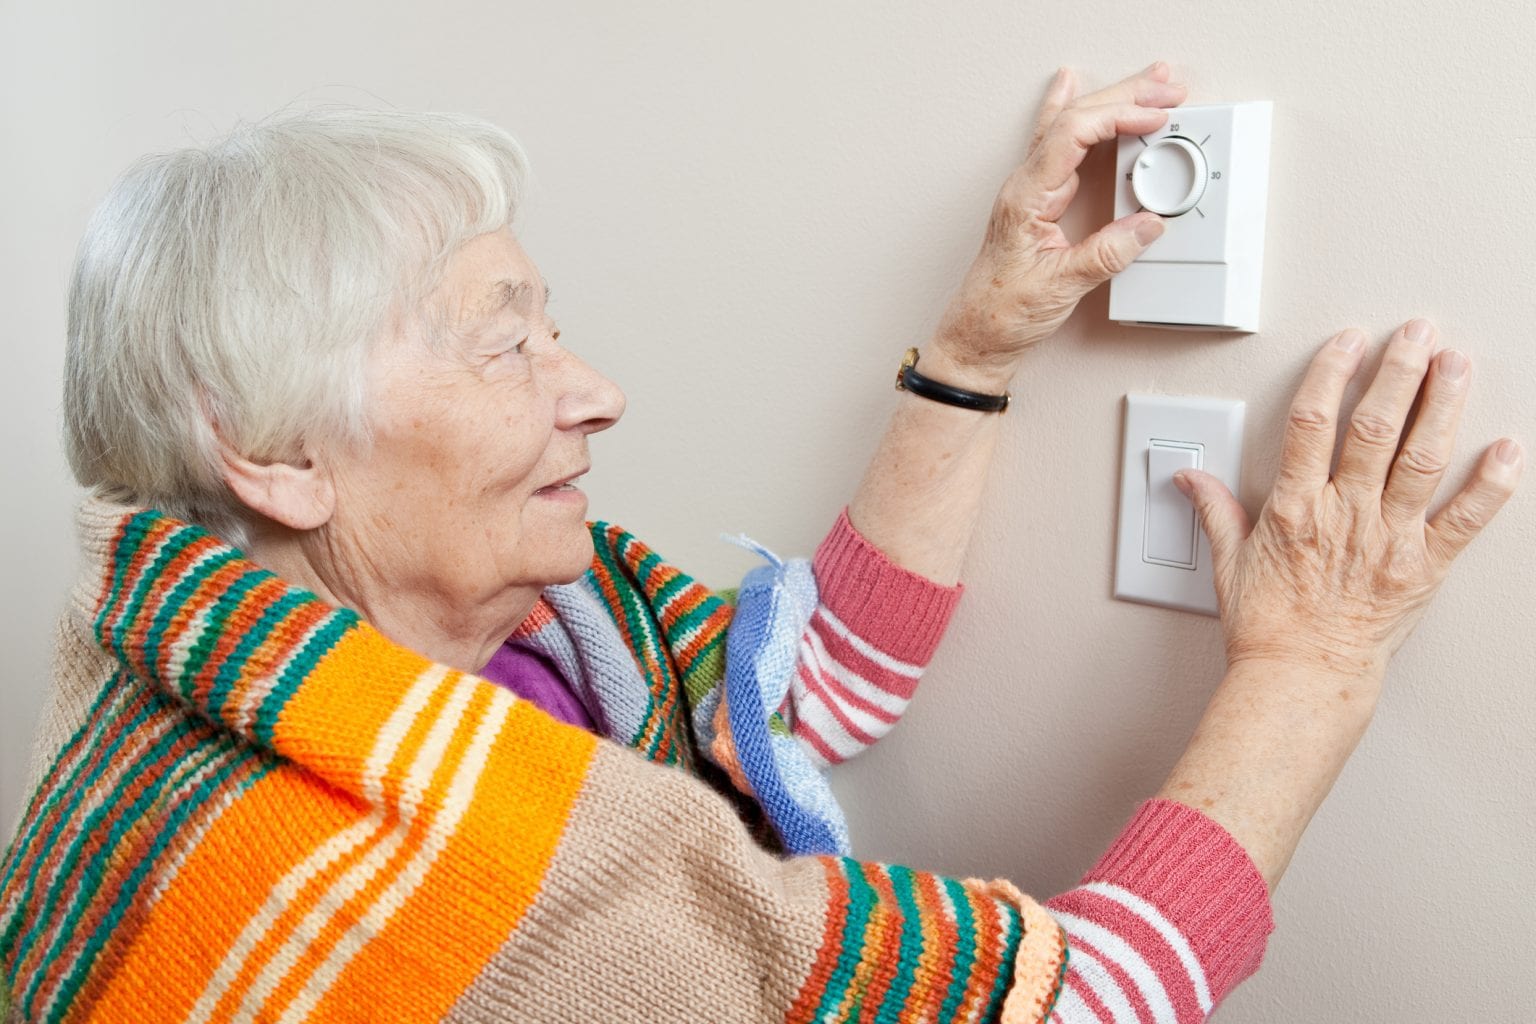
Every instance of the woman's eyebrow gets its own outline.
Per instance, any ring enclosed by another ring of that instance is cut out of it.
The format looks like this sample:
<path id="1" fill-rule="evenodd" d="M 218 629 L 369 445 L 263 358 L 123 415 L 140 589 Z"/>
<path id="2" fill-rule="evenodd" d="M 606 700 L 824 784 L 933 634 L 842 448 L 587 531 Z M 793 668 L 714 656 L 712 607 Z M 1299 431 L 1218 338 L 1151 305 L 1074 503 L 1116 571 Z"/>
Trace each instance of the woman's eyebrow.
<path id="1" fill-rule="evenodd" d="M 479 312 L 473 321 L 477 325 L 493 318 L 509 307 L 526 317 L 532 314 L 532 299 L 537 294 L 535 286 L 530 282 L 523 280 L 515 281 L 508 279 L 496 283 L 481 304 Z M 551 292 L 547 282 L 540 282 L 543 289 L 544 304 L 549 302 Z"/>

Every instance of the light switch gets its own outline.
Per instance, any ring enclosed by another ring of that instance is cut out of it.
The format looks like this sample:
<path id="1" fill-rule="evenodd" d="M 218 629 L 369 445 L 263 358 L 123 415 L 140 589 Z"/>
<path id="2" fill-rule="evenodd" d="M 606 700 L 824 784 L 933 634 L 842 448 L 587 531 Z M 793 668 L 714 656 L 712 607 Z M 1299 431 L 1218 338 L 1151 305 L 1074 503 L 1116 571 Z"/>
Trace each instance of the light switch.
<path id="1" fill-rule="evenodd" d="M 1174 484 L 1173 475 L 1178 469 L 1200 469 L 1200 446 L 1152 439 L 1148 454 L 1148 471 L 1144 559 L 1149 562 L 1192 570 L 1196 568 L 1197 524 L 1193 506 Z"/>
<path id="2" fill-rule="evenodd" d="M 1172 109 L 1164 129 L 1144 136 L 1123 136 L 1118 143 L 1115 214 L 1118 219 L 1146 209 L 1166 217 L 1164 234 L 1110 284 L 1110 319 L 1134 325 L 1252 332 L 1258 330 L 1269 172 L 1272 103 L 1252 102 L 1188 106 Z"/>
<path id="3" fill-rule="evenodd" d="M 1199 528 L 1193 507 L 1171 482 L 1177 469 L 1196 468 L 1214 475 L 1238 492 L 1245 405 L 1240 401 L 1200 397 L 1133 394 L 1126 397 L 1114 592 L 1115 598 L 1216 615 L 1218 610 L 1208 540 Z"/>

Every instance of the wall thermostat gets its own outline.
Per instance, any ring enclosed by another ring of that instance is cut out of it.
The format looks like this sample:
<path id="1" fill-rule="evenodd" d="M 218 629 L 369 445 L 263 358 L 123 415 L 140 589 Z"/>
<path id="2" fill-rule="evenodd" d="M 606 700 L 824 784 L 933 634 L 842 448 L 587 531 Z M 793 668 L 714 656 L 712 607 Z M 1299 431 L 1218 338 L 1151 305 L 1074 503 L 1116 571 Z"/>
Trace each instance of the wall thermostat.
<path id="1" fill-rule="evenodd" d="M 1273 104 L 1267 100 L 1237 103 L 1188 106 L 1172 109 L 1166 127 L 1152 135 L 1120 137 L 1115 182 L 1116 219 L 1147 209 L 1166 218 L 1166 232 L 1111 283 L 1109 318 L 1128 325 L 1248 332 L 1258 331 Z"/>

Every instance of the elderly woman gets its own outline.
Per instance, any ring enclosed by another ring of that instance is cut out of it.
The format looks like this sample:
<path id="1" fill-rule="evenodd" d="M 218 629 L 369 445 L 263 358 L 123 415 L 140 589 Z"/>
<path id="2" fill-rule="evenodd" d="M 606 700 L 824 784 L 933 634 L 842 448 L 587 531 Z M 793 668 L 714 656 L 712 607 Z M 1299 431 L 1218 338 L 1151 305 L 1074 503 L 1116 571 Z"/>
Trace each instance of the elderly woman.
<path id="1" fill-rule="evenodd" d="M 1082 99 L 1064 72 L 1047 95 L 1026 160 L 1001 189 L 981 252 L 900 395 L 891 426 L 857 493 L 810 563 L 769 558 L 734 595 L 710 592 L 618 527 L 584 522 L 588 440 L 622 415 L 622 393 L 561 344 L 540 273 L 511 230 L 523 160 L 504 132 L 464 117 L 347 111 L 262 123 L 211 147 L 146 159 L 121 179 L 87 228 L 72 290 L 66 407 L 71 464 L 92 493 L 80 514 L 85 571 L 61 626 L 52 702 L 38 737 L 35 791 L 0 871 L 0 961 L 14 1019 L 123 1021 L 1200 1020 L 1259 963 L 1271 923 L 1267 896 L 1373 711 L 1387 664 L 1453 561 L 1513 490 L 1523 457 L 1512 440 L 1493 446 L 1462 491 L 1426 520 L 1468 389 L 1468 362 L 1418 320 L 1397 331 L 1332 460 L 1342 396 L 1368 348 L 1360 331 L 1345 331 L 1320 348 L 1293 403 L 1276 488 L 1255 525 L 1215 478 L 1182 476 L 1211 540 L 1230 666 L 1195 737 L 1160 794 L 1143 805 L 1080 887 L 1039 905 L 1006 882 L 964 881 L 854 860 L 823 770 L 879 738 L 900 715 L 949 618 L 1006 391 L 1025 352 L 1162 232 L 1158 217 L 1139 213 L 1072 245 L 1057 227 L 1093 143 L 1158 128 L 1186 93 L 1161 64 Z"/>

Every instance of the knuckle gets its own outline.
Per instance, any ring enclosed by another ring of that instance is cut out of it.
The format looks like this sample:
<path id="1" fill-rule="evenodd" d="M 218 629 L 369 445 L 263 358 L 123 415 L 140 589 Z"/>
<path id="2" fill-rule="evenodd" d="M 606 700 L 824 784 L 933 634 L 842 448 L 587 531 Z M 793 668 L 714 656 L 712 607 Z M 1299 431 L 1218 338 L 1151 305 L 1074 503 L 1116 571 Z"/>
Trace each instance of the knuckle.
<path id="1" fill-rule="evenodd" d="M 1352 434 L 1362 442 L 1373 447 L 1385 447 L 1395 444 L 1398 436 L 1398 427 L 1394 422 L 1376 413 L 1367 410 L 1354 412 L 1350 420 L 1350 429 Z"/>
<path id="2" fill-rule="evenodd" d="M 1103 240 L 1095 249 L 1093 257 L 1093 270 L 1100 276 L 1104 277 L 1117 275 L 1127 268 L 1130 262 L 1128 255 L 1108 240 Z"/>
<path id="3" fill-rule="evenodd" d="M 1443 532 L 1458 538 L 1468 538 L 1478 533 L 1484 525 L 1484 521 L 1477 509 L 1465 503 L 1457 503 L 1445 508 L 1440 517 L 1440 527 Z"/>
<path id="4" fill-rule="evenodd" d="M 1429 354 L 1422 346 L 1414 345 L 1410 347 L 1396 346 L 1390 348 L 1383 361 L 1381 373 L 1405 379 L 1421 379 L 1427 370 L 1429 362 Z"/>
<path id="5" fill-rule="evenodd" d="M 1331 429 L 1333 425 L 1333 418 L 1327 411 L 1312 405 L 1299 403 L 1292 406 L 1288 415 L 1288 425 L 1295 430 L 1305 433 L 1319 433 Z"/>
<path id="6" fill-rule="evenodd" d="M 1398 457 L 1398 467 L 1411 473 L 1426 477 L 1437 477 L 1447 470 L 1447 462 L 1441 454 L 1431 449 L 1411 444 L 1404 447 Z"/>
<path id="7" fill-rule="evenodd" d="M 1086 109 L 1073 106 L 1064 111 L 1058 122 L 1063 132 L 1075 142 L 1081 143 L 1085 138 L 1089 139 L 1093 138 L 1093 115 Z"/>
<path id="8" fill-rule="evenodd" d="M 1313 518 L 1310 508 L 1303 502 L 1277 491 L 1273 496 L 1265 511 L 1282 536 L 1294 537 L 1308 533 L 1313 523 Z"/>

